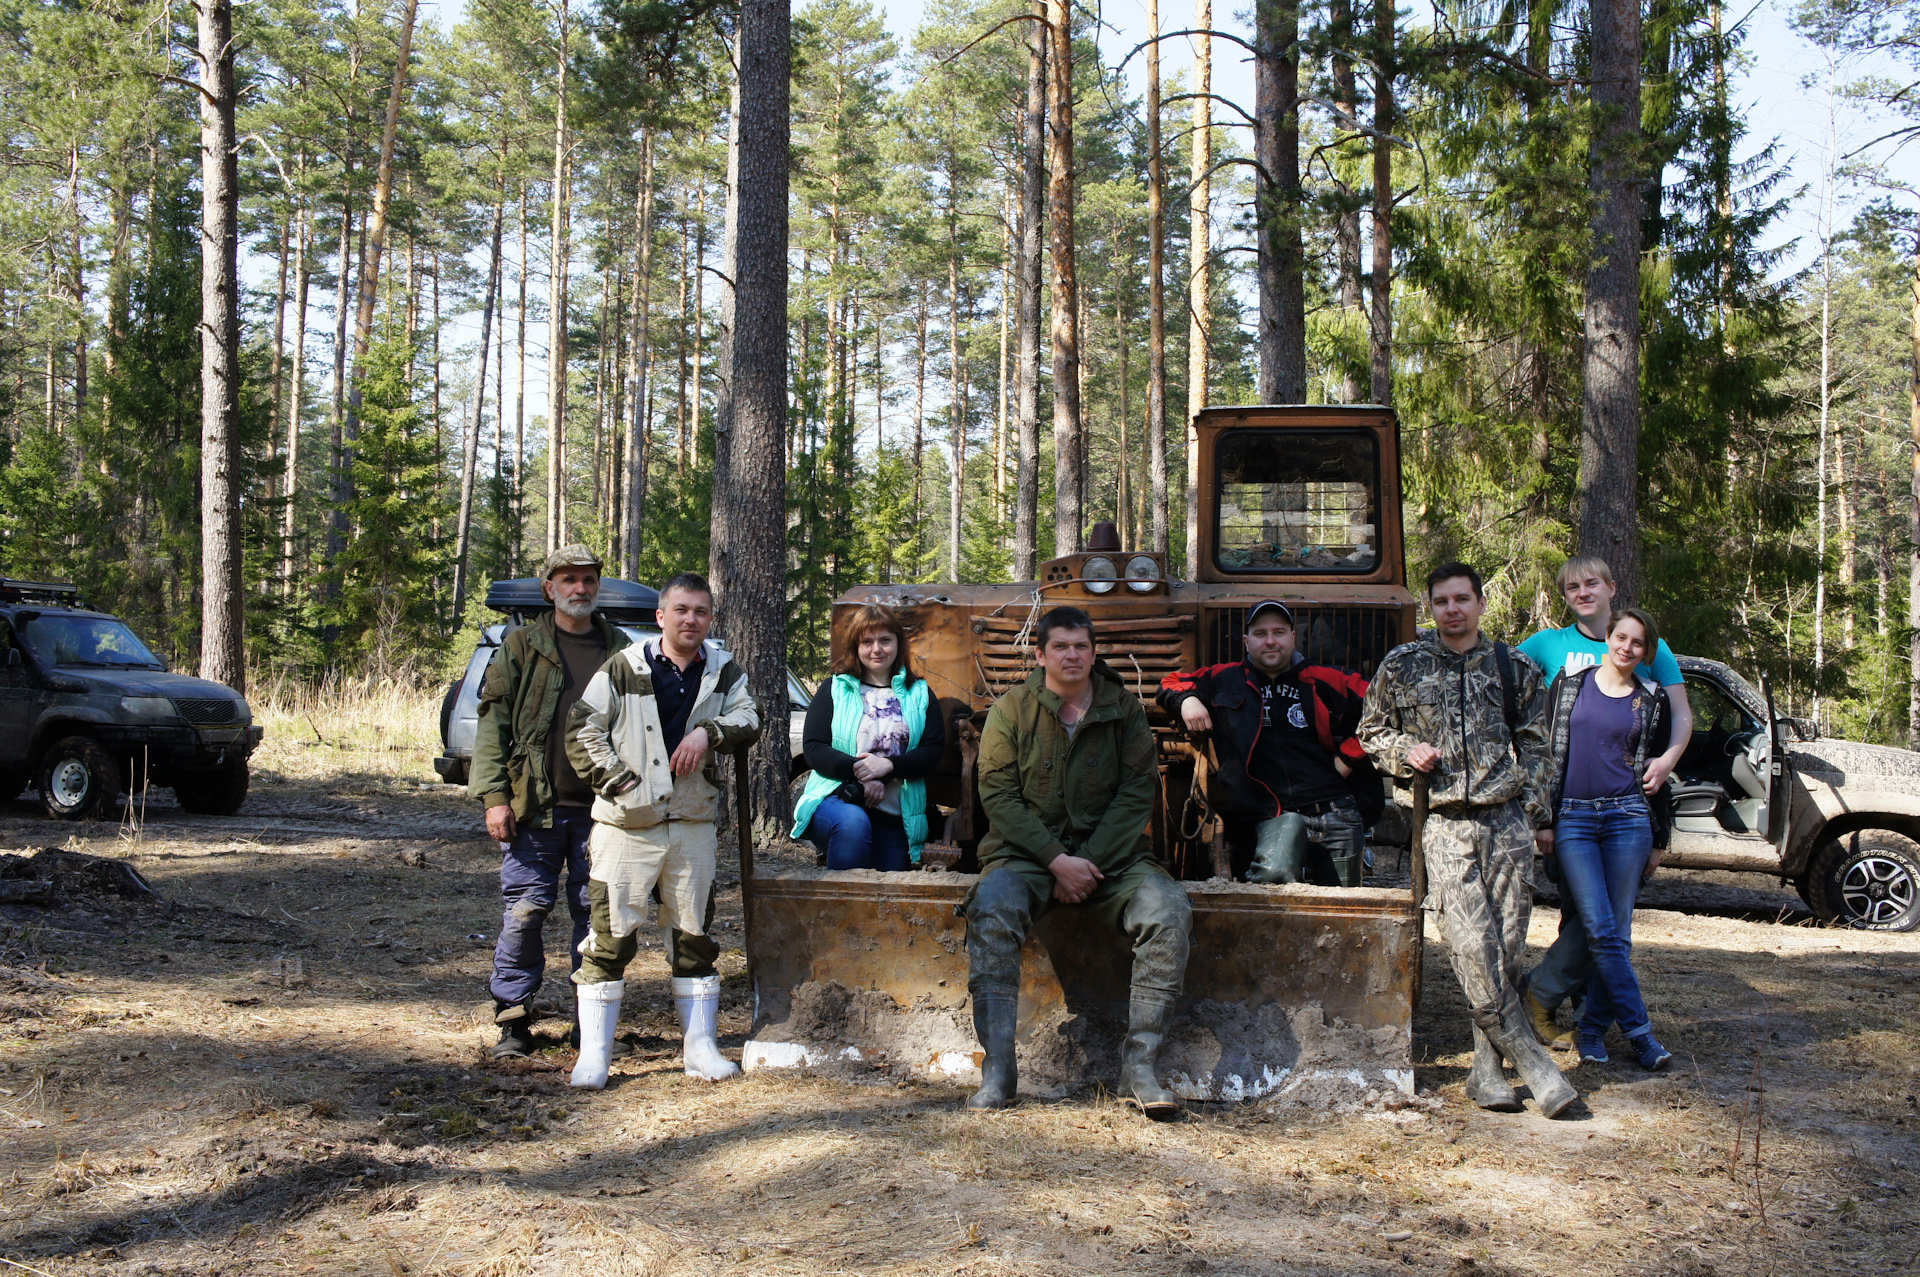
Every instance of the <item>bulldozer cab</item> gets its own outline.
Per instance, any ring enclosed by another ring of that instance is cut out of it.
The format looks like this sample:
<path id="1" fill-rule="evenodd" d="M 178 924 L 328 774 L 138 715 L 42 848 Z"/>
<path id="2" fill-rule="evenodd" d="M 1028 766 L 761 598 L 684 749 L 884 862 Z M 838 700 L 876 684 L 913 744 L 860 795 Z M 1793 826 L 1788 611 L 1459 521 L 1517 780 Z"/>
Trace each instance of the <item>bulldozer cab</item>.
<path id="1" fill-rule="evenodd" d="M 1072 603 L 1094 618 L 1098 654 L 1145 705 L 1158 745 L 1160 800 L 1148 826 L 1158 859 L 1191 887 L 1196 926 L 1188 986 L 1195 1008 L 1170 1084 L 1196 1098 L 1245 1098 L 1300 1084 L 1302 1061 L 1328 1060 L 1392 1087 L 1412 1088 L 1407 1049 L 1420 947 L 1418 913 L 1404 889 L 1261 886 L 1230 882 L 1222 829 L 1208 798 L 1206 754 L 1156 702 L 1162 677 L 1243 657 L 1242 619 L 1251 603 L 1278 598 L 1293 612 L 1304 658 L 1370 676 L 1389 649 L 1413 637 L 1416 609 L 1405 578 L 1398 426 L 1390 409 L 1370 406 L 1257 406 L 1207 409 L 1194 420 L 1196 484 L 1190 500 L 1196 579 L 1177 578 L 1164 553 L 1124 543 L 1111 524 L 1096 525 L 1085 549 L 1040 563 L 1037 580 L 1003 584 L 914 584 L 857 586 L 834 603 L 835 649 L 855 608 L 875 603 L 896 609 L 908 626 L 914 671 L 926 679 L 950 725 L 948 759 L 928 784 L 932 833 L 924 864 L 945 874 L 796 871 L 755 878 L 749 909 L 749 960 L 759 1001 L 750 1067 L 892 1057 L 924 1072 L 964 1074 L 973 1066 L 962 927 L 954 917 L 986 825 L 973 774 L 980 728 L 995 700 L 1034 671 L 1034 631 L 1044 611 Z M 1056 1068 L 1022 1066 L 1023 1083 L 1061 1090 L 1111 1055 L 1111 1025 L 1125 1021 L 1125 985 L 1099 973 L 1125 967 L 1125 951 L 1084 933 L 1065 909 L 1038 930 L 1025 959 L 1021 1043 L 1048 1041 Z"/>

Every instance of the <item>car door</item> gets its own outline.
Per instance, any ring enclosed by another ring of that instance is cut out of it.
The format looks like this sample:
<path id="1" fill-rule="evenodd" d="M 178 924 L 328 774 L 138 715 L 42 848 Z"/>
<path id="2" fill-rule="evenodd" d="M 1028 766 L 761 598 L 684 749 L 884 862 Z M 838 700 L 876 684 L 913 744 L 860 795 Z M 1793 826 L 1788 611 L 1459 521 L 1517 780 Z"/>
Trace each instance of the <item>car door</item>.
<path id="1" fill-rule="evenodd" d="M 16 770 L 27 766 L 27 747 L 36 707 L 37 681 L 24 653 L 17 644 L 9 620 L 0 617 L 0 768 Z"/>

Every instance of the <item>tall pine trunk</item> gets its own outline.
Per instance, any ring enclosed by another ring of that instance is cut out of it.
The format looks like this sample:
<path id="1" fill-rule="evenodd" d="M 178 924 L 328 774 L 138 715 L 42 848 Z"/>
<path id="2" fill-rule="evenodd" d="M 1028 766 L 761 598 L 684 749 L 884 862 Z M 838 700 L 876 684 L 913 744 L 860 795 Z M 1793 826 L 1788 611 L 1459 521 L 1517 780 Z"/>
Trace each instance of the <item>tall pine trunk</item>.
<path id="1" fill-rule="evenodd" d="M 194 0 L 197 21 L 202 165 L 201 287 L 202 408 L 201 417 L 202 629 L 199 675 L 245 691 L 242 582 L 240 402 L 238 269 L 238 178 L 232 0 Z"/>
<path id="2" fill-rule="evenodd" d="M 725 632 L 770 720 L 752 754 L 751 789 L 756 815 L 754 832 L 763 843 L 784 835 L 788 821 L 789 743 L 784 729 L 786 661 L 786 527 L 785 455 L 787 405 L 788 203 L 791 20 L 787 0 L 743 0 L 738 29 L 739 91 L 737 177 L 732 195 L 735 258 L 728 408 L 731 445 L 726 487 L 715 491 L 715 519 L 728 525 L 727 552 L 721 567 L 720 601 Z"/>
<path id="3" fill-rule="evenodd" d="M 1185 487 L 1186 515 L 1185 577 L 1190 580 L 1198 576 L 1198 519 L 1199 453 L 1194 419 L 1206 405 L 1208 396 L 1211 321 L 1210 240 L 1211 101 L 1211 37 L 1203 33 L 1211 28 L 1212 0 L 1196 0 L 1194 26 L 1202 33 L 1194 37 L 1195 54 L 1192 121 L 1188 304 L 1188 370 L 1186 444 L 1187 478 Z"/>
<path id="4" fill-rule="evenodd" d="M 1344 319 L 1356 323 L 1365 312 L 1361 271 L 1362 237 L 1360 211 L 1350 184 L 1338 174 L 1332 179 L 1337 196 L 1341 201 L 1335 213 L 1333 229 L 1339 302 Z M 1358 87 L 1353 56 L 1355 26 L 1352 0 L 1331 0 L 1329 11 L 1331 50 L 1330 59 L 1334 106 L 1353 126 L 1358 124 Z M 1358 401 L 1360 394 L 1358 379 L 1351 360 L 1343 360 L 1341 398 L 1346 404 Z"/>
<path id="5" fill-rule="evenodd" d="M 1392 333 L 1391 290 L 1392 244 L 1392 144 L 1389 135 L 1395 120 L 1393 84 L 1396 71 L 1395 0 L 1375 0 L 1375 27 L 1376 61 L 1373 169 L 1372 250 L 1370 337 L 1372 402 L 1389 406 L 1394 402 L 1391 383 Z"/>
<path id="6" fill-rule="evenodd" d="M 1584 386 L 1580 472 L 1580 553 L 1602 557 L 1612 568 L 1621 607 L 1634 602 L 1641 586 L 1636 482 L 1639 429 L 1641 222 L 1645 207 L 1641 171 L 1641 18 L 1638 0 L 1595 0 L 1591 6 L 1593 103 L 1590 183 L 1595 199 L 1585 306 Z"/>
<path id="7" fill-rule="evenodd" d="M 1256 183 L 1259 298 L 1259 395 L 1262 403 L 1302 403 L 1306 401 L 1305 306 L 1300 209 L 1298 110 L 1297 0 L 1256 0 L 1256 150 L 1259 167 Z"/>
<path id="8" fill-rule="evenodd" d="M 1044 229 L 1045 163 L 1045 131 L 1047 96 L 1047 40 L 1044 27 L 1036 23 L 1028 42 L 1027 89 L 1022 138 L 1022 159 L 1017 266 L 1017 379 L 1015 516 L 1013 576 L 1019 581 L 1037 578 L 1039 459 L 1040 296 Z M 1044 16 L 1044 0 L 1035 0 L 1035 13 Z"/>
<path id="9" fill-rule="evenodd" d="M 475 387 L 462 465 L 460 500 L 456 537 L 452 618 L 454 624 L 459 625 L 464 615 L 471 543 L 471 529 L 479 447 L 484 413 L 487 364 L 495 302 L 500 281 L 504 210 L 504 173 L 494 209 L 489 268 L 484 291 Z"/>
<path id="10" fill-rule="evenodd" d="M 635 335 L 632 350 L 632 417 L 627 430 L 624 534 L 621 558 L 623 575 L 631 578 L 639 569 L 648 475 L 648 451 L 646 406 L 649 393 L 650 353 L 650 309 L 653 223 L 654 131 L 648 127 L 643 138 L 642 174 L 637 195 L 635 214 L 637 253 L 634 296 L 634 319 Z"/>
<path id="11" fill-rule="evenodd" d="M 372 204 L 366 227 L 367 241 L 361 257 L 353 349 L 353 371 L 351 376 L 346 424 L 346 446 L 350 453 L 358 433 L 358 416 L 362 401 L 361 377 L 370 344 L 384 248 L 388 227 L 398 122 L 405 95 L 418 0 L 407 0 L 402 20 L 395 66 L 385 113 Z M 351 463 L 349 459 L 345 481 L 349 496 L 352 490 Z"/>
<path id="12" fill-rule="evenodd" d="M 299 494 L 299 449 L 303 410 L 306 325 L 311 270 L 308 255 L 311 227 L 311 209 L 303 209 L 300 215 L 295 268 L 295 329 L 286 420 L 285 468 L 281 536 L 281 580 L 283 597 L 293 598 L 294 586 L 298 500 Z"/>
<path id="13" fill-rule="evenodd" d="M 1164 259 L 1165 225 L 1164 196 L 1164 162 L 1161 131 L 1161 95 L 1158 0 L 1148 0 L 1148 82 L 1146 94 L 1146 123 L 1148 158 L 1149 366 L 1147 414 L 1147 443 L 1151 514 L 1151 549 L 1161 555 L 1169 552 L 1168 479 L 1166 440 L 1166 394 L 1167 390 Z"/>
<path id="14" fill-rule="evenodd" d="M 1072 10 L 1068 0 L 1047 0 L 1049 35 L 1049 182 L 1050 254 L 1052 267 L 1051 324 L 1054 429 L 1056 462 L 1055 555 L 1077 552 L 1084 536 L 1085 443 L 1080 391 L 1079 308 L 1076 271 L 1074 180 Z"/>
<path id="15" fill-rule="evenodd" d="M 566 540 L 565 498 L 566 432 L 568 348 L 568 319 L 570 180 L 568 120 L 570 0 L 559 0 L 553 184 L 551 211 L 549 293 L 549 437 L 547 463 L 547 511 L 545 553 L 555 552 Z"/>

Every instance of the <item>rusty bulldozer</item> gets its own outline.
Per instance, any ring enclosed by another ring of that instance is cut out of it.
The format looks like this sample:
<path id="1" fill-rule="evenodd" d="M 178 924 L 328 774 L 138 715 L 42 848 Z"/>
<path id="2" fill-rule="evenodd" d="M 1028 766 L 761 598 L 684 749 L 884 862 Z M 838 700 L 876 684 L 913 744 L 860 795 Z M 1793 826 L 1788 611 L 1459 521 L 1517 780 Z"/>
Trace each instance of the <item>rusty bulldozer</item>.
<path id="1" fill-rule="evenodd" d="M 1041 563 L 1038 580 L 1004 585 L 925 584 L 857 587 L 835 601 L 836 625 L 856 606 L 877 602 L 900 610 L 909 624 L 915 670 L 929 680 L 949 723 L 949 757 L 928 793 L 945 815 L 944 839 L 929 846 L 921 874 L 758 868 L 747 885 L 748 955 L 756 1012 L 745 1067 L 882 1068 L 962 1081 L 978 1079 L 963 922 L 955 910 L 972 883 L 973 849 L 985 826 L 973 783 L 979 727 L 996 698 L 1032 671 L 1031 629 L 1044 609 L 1071 602 L 1094 615 L 1101 655 L 1146 704 L 1158 745 L 1162 796 L 1148 828 L 1159 857 L 1189 890 L 1195 923 L 1184 1003 L 1161 1064 L 1165 1082 L 1186 1099 L 1224 1101 L 1322 1093 L 1324 1085 L 1412 1092 L 1411 1021 L 1419 986 L 1422 935 L 1418 897 L 1404 888 L 1252 885 L 1230 879 L 1218 820 L 1211 818 L 1205 752 L 1153 700 L 1165 673 L 1241 659 L 1241 619 L 1251 601 L 1279 597 L 1293 610 L 1306 659 L 1371 674 L 1388 649 L 1414 637 L 1415 603 L 1407 587 L 1400 516 L 1399 433 L 1391 410 L 1372 406 L 1211 408 L 1198 416 L 1198 580 L 1173 580 L 1164 554 L 1122 549 L 1110 525 L 1097 525 L 1087 550 Z M 1060 1095 L 1114 1075 L 1127 1008 L 1125 939 L 1100 933 L 1063 908 L 1038 925 L 1024 956 L 1018 1049 L 1023 1092 Z"/>

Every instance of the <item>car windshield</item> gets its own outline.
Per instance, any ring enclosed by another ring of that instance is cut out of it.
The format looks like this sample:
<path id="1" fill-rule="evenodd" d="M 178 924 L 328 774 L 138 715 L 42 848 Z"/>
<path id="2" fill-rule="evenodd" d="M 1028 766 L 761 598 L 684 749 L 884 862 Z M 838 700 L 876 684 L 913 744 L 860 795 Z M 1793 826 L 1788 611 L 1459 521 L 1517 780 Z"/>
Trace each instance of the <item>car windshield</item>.
<path id="1" fill-rule="evenodd" d="M 59 666 L 151 668 L 164 669 L 164 663 L 121 622 L 110 618 L 45 614 L 29 619 L 24 628 L 23 637 L 27 646 L 44 661 Z"/>
<path id="2" fill-rule="evenodd" d="M 1218 525 L 1217 565 L 1223 571 L 1267 574 L 1277 572 L 1368 573 L 1379 564 L 1376 521 L 1378 470 L 1376 442 L 1371 432 L 1242 429 L 1228 432 L 1220 439 L 1217 459 Z"/>

